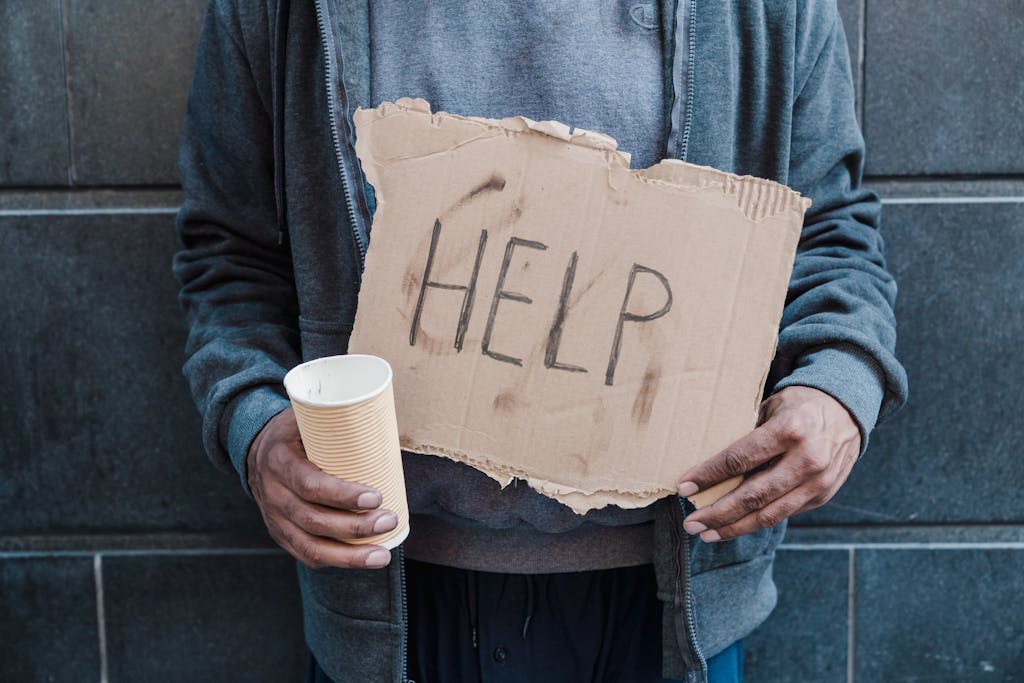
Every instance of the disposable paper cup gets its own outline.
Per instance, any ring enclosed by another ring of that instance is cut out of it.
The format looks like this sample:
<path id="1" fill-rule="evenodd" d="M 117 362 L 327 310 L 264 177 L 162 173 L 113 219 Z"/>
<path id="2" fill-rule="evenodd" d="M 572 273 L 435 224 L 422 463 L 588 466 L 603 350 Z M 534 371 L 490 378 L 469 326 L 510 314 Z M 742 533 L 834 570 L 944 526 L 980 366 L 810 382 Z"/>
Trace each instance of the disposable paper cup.
<path id="1" fill-rule="evenodd" d="M 398 516 L 397 528 L 383 534 L 345 540 L 353 544 L 376 544 L 391 549 L 403 542 L 409 533 L 409 516 L 392 387 L 392 369 L 385 360 L 371 355 L 344 355 L 317 359 L 295 367 L 285 376 L 284 384 L 290 398 L 308 459 L 325 472 L 343 479 L 373 487 L 382 494 L 382 506 Z"/>

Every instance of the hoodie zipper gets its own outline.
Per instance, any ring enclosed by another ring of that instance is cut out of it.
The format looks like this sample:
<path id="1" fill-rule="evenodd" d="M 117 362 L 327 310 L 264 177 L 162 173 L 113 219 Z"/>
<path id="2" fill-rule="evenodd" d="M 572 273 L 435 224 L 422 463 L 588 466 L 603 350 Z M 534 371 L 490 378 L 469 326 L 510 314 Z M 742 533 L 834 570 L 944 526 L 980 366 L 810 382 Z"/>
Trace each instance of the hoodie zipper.
<path id="1" fill-rule="evenodd" d="M 335 52 L 333 36 L 325 18 L 326 12 L 323 6 L 324 0 L 316 0 L 315 10 L 324 58 L 328 108 L 332 139 L 341 180 L 344 200 L 358 252 L 360 273 L 364 271 L 367 246 L 365 234 L 359 227 L 359 219 L 351 190 L 353 183 L 345 163 L 340 129 L 341 125 L 334 104 L 338 102 L 343 113 L 347 108 L 347 103 L 343 91 L 337 87 L 338 80 L 332 57 Z M 408 679 L 408 630 L 407 589 L 404 556 L 404 547 L 400 545 L 398 549 L 402 618 L 401 649 L 401 683 L 415 683 Z"/>
<path id="2" fill-rule="evenodd" d="M 707 662 L 696 636 L 696 623 L 691 584 L 690 556 L 693 540 L 691 536 L 680 531 L 681 520 L 673 522 L 672 526 L 677 539 L 682 547 L 682 565 L 681 572 L 684 585 L 684 605 L 686 629 L 689 643 L 698 660 L 700 666 L 701 680 L 707 681 Z M 687 513 L 685 499 L 677 495 L 677 500 L 682 516 L 685 517 Z"/>
<path id="3" fill-rule="evenodd" d="M 676 498 L 682 518 L 671 525 L 682 550 L 681 561 L 683 565 L 680 572 L 683 583 L 685 622 L 685 626 L 690 646 L 697 658 L 700 666 L 700 680 L 707 681 L 708 670 L 706 658 L 696 637 L 696 623 L 691 582 L 691 565 L 690 561 L 694 539 L 681 530 L 682 520 L 687 514 L 686 499 L 677 495 Z M 689 152 L 689 143 L 692 121 L 694 90 L 694 74 L 697 0 L 680 0 L 686 3 L 683 7 L 683 19 L 686 32 L 686 64 L 685 101 L 681 124 L 681 138 L 677 157 L 686 162 Z M 677 42 L 675 49 L 680 49 Z M 673 77 L 673 85 L 677 81 Z"/>
<path id="4" fill-rule="evenodd" d="M 324 0 L 317 0 L 315 4 L 316 16 L 324 54 L 329 115 L 333 142 L 340 174 L 345 203 L 358 251 L 360 274 L 365 266 L 365 258 L 367 247 L 366 238 L 359 228 L 359 222 L 351 190 L 352 184 L 344 158 L 340 129 L 341 123 L 338 118 L 334 103 L 339 101 L 342 112 L 348 110 L 344 92 L 337 87 L 338 80 L 332 57 L 335 53 L 333 35 L 325 19 Z"/>
<path id="5" fill-rule="evenodd" d="M 403 625 L 401 639 L 402 646 L 401 663 L 401 669 L 402 675 L 401 680 L 405 683 L 416 683 L 408 678 L 408 622 L 407 589 L 406 573 L 404 557 L 404 545 L 399 545 L 397 549 L 398 555 L 400 578 L 401 599 L 402 611 L 402 623 Z"/>
<path id="6" fill-rule="evenodd" d="M 687 161 L 690 132 L 692 121 L 692 106 L 694 94 L 693 77 L 695 54 L 696 26 L 696 16 L 697 0 L 689 0 L 688 13 L 685 17 L 687 33 L 687 65 L 686 98 L 682 134 L 681 148 L 679 156 L 682 161 Z"/>

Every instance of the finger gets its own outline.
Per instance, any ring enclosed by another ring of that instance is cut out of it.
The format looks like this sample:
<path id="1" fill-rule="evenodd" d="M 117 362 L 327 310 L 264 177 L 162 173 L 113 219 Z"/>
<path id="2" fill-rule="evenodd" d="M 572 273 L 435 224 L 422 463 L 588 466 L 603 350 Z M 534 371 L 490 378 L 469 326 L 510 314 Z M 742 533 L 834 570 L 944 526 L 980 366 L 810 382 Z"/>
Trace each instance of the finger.
<path id="1" fill-rule="evenodd" d="M 708 542 L 726 541 L 747 534 L 775 526 L 791 516 L 810 508 L 805 507 L 821 494 L 816 487 L 805 484 L 794 489 L 756 512 L 751 513 L 731 524 L 715 529 L 709 529 L 699 534 L 702 540 Z"/>
<path id="2" fill-rule="evenodd" d="M 767 468 L 748 478 L 744 483 L 715 503 L 690 515 L 684 523 L 684 529 L 689 533 L 703 533 L 707 530 L 719 529 L 767 508 L 776 500 L 799 487 L 807 487 L 815 497 L 827 501 L 838 487 L 834 486 L 835 481 L 841 478 L 844 458 L 836 456 L 826 444 L 810 444 L 806 443 L 787 452 Z"/>
<path id="3" fill-rule="evenodd" d="M 379 507 L 382 501 L 381 494 L 373 488 L 360 484 L 346 481 L 325 473 L 310 462 L 304 458 L 293 460 L 287 467 L 283 475 L 283 482 L 292 492 L 305 501 L 341 510 L 367 510 Z"/>
<path id="4" fill-rule="evenodd" d="M 755 429 L 708 460 L 686 472 L 681 478 L 678 490 L 681 496 L 690 496 L 732 477 L 744 474 L 783 452 L 786 448 L 769 422 Z"/>
<path id="5" fill-rule="evenodd" d="M 279 542 L 288 552 L 305 565 L 313 569 L 322 569 L 327 567 L 350 568 L 381 568 L 390 563 L 391 553 L 386 549 L 377 545 L 353 545 L 309 534 L 287 520 L 280 520 L 279 529 L 282 538 Z"/>
<path id="6" fill-rule="evenodd" d="M 702 540 L 709 541 L 726 540 L 774 526 L 791 516 L 820 507 L 832 498 L 844 482 L 849 469 L 847 459 L 830 454 L 825 448 L 803 448 L 791 454 L 790 459 L 799 466 L 805 478 L 802 484 L 759 510 L 751 512 L 735 522 L 715 529 L 709 529 L 701 533 Z"/>
<path id="7" fill-rule="evenodd" d="M 379 509 L 361 513 L 346 511 L 307 502 L 290 493 L 290 499 L 283 503 L 281 513 L 290 522 L 311 535 L 342 541 L 384 533 L 394 529 L 399 522 L 395 513 L 385 509 Z"/>
<path id="8" fill-rule="evenodd" d="M 749 477 L 738 487 L 711 505 L 695 511 L 686 518 L 683 525 L 686 532 L 692 534 L 698 534 L 708 529 L 716 529 L 735 522 L 748 515 L 762 509 L 806 481 L 809 476 L 801 466 L 798 458 L 784 456 L 767 468 Z"/>

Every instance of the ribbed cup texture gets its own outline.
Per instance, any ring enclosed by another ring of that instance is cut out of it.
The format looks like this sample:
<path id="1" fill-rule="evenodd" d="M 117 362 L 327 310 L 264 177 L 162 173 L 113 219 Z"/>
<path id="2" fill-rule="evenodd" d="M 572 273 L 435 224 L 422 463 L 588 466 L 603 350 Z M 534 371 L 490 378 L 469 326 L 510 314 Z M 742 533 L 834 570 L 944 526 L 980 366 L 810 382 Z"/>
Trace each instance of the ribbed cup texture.
<path id="1" fill-rule="evenodd" d="M 394 512 L 398 518 L 398 524 L 394 530 L 379 535 L 346 540 L 353 544 L 376 544 L 390 546 L 387 542 L 404 534 L 408 526 L 409 516 L 392 387 L 391 383 L 377 396 L 359 404 L 341 407 L 324 407 L 305 404 L 293 398 L 292 404 L 308 459 L 325 472 L 343 479 L 373 487 L 382 493 L 382 507 Z"/>

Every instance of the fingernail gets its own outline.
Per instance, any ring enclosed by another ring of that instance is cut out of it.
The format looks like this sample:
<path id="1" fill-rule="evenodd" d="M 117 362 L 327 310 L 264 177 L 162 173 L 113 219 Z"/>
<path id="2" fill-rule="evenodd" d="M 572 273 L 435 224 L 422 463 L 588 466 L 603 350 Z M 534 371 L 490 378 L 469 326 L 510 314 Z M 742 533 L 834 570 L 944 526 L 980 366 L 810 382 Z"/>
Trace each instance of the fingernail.
<path id="1" fill-rule="evenodd" d="M 369 568 L 380 568 L 389 564 L 392 555 L 386 550 L 375 550 L 368 555 L 365 561 L 365 565 Z"/>
<path id="2" fill-rule="evenodd" d="M 694 521 L 686 520 L 683 524 L 684 530 L 691 535 L 699 534 L 707 529 L 706 525 L 694 520 Z"/>
<path id="3" fill-rule="evenodd" d="M 700 534 L 701 539 L 706 542 L 716 542 L 721 540 L 721 536 L 717 531 L 713 530 L 707 530 Z"/>
<path id="4" fill-rule="evenodd" d="M 379 494 L 372 492 L 364 492 L 357 497 L 357 506 L 362 509 L 372 509 L 378 507 L 381 503 L 381 499 Z"/>
<path id="5" fill-rule="evenodd" d="M 373 529 L 373 533 L 382 533 L 390 530 L 397 526 L 397 517 L 393 514 L 385 514 L 379 518 L 374 522 Z"/>
<path id="6" fill-rule="evenodd" d="M 686 481 L 679 484 L 677 488 L 679 495 L 685 497 L 690 496 L 698 492 L 699 488 L 694 482 Z"/>

